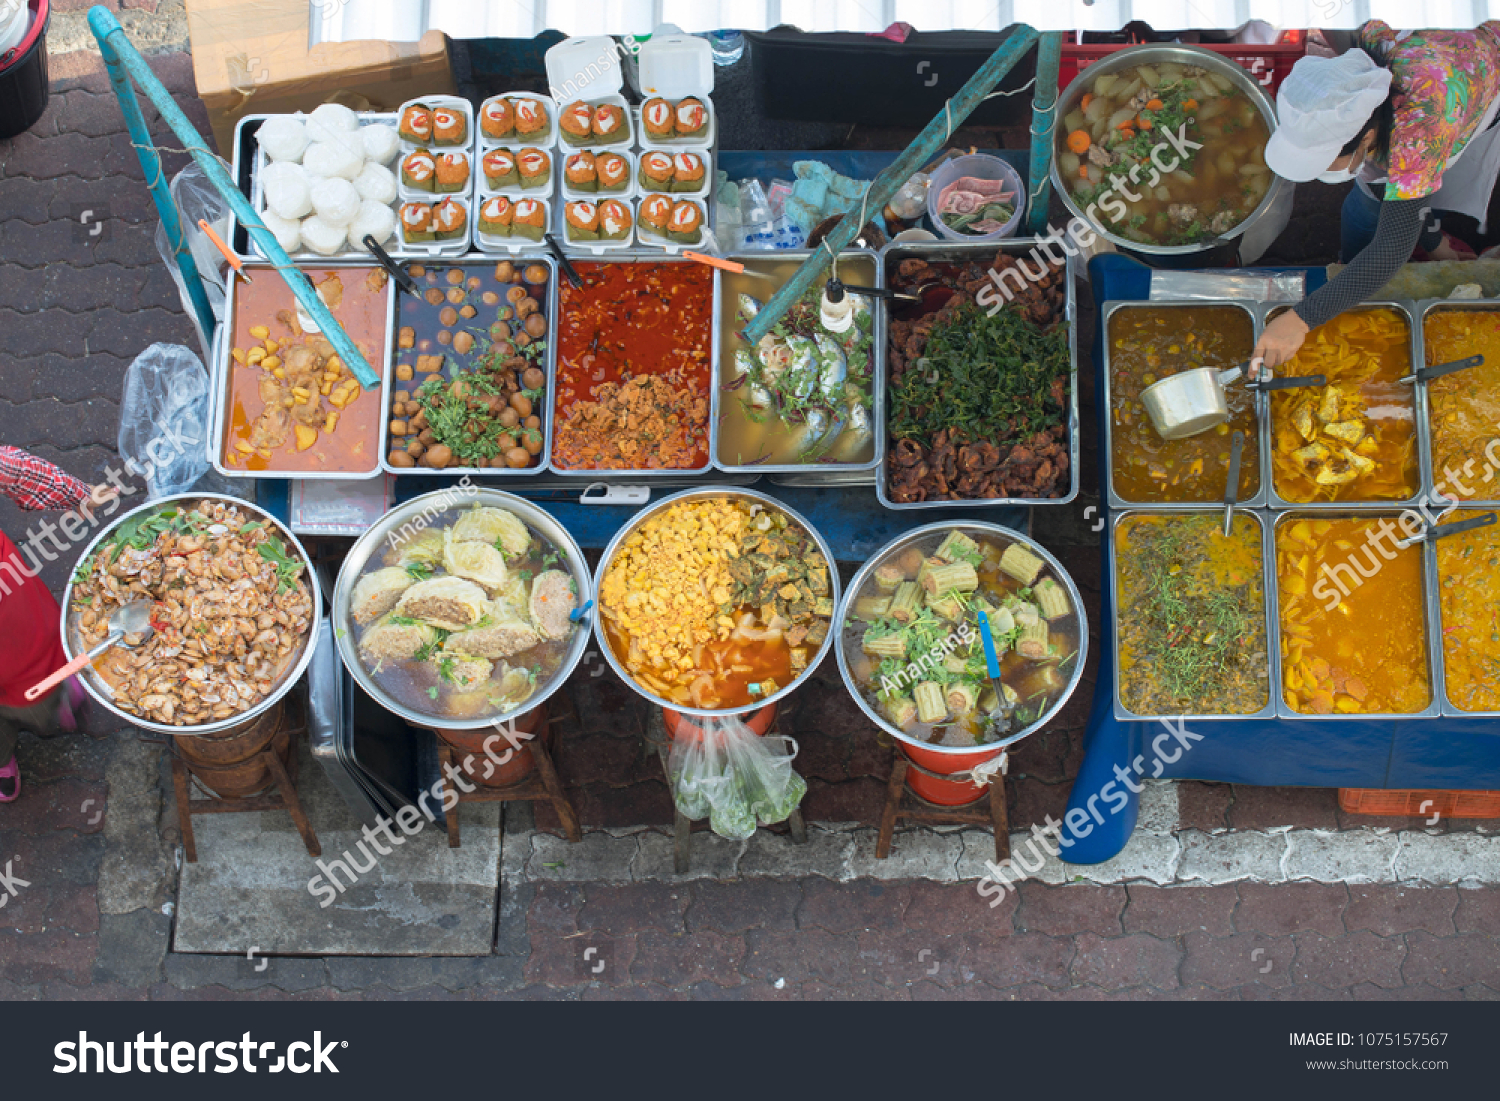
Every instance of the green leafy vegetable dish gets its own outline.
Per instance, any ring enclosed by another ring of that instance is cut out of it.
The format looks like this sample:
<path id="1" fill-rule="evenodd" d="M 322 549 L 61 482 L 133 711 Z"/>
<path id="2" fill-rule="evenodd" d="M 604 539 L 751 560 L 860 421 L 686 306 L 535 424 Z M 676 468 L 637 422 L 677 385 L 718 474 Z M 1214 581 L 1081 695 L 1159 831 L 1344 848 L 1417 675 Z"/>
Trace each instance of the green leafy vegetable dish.
<path id="1" fill-rule="evenodd" d="M 863 702 L 888 725 L 921 742 L 952 748 L 967 748 L 1004 740 L 1038 722 L 1062 703 L 1074 681 L 1081 655 L 1079 612 L 1066 585 L 1044 559 L 997 529 L 968 525 L 924 533 L 901 542 L 880 557 L 848 604 L 840 639 L 841 655 Z M 981 615 L 991 637 L 999 675 L 991 678 L 982 637 Z"/>

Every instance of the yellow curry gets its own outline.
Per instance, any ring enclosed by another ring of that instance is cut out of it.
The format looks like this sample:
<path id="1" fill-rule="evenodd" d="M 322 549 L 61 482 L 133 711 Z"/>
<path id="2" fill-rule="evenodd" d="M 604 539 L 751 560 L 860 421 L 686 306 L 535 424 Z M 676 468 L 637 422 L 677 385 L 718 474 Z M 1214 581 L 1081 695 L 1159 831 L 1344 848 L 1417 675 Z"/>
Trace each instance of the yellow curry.
<path id="1" fill-rule="evenodd" d="M 1295 503 L 1398 500 L 1414 497 L 1420 488 L 1415 444 L 1413 387 L 1398 380 L 1411 371 L 1410 328 L 1404 317 L 1390 309 L 1373 308 L 1346 312 L 1310 333 L 1299 354 L 1279 371 L 1286 376 L 1325 375 L 1326 386 L 1294 388 L 1272 392 L 1273 484 L 1281 498 Z"/>
<path id="2" fill-rule="evenodd" d="M 1458 708 L 1470 711 L 1500 710 L 1500 608 L 1495 594 L 1500 593 L 1500 527 L 1489 526 L 1446 537 L 1436 542 L 1441 609 L 1446 688 L 1449 700 Z M 1442 518 L 1450 522 L 1483 515 L 1481 511 L 1456 511 Z"/>
<path id="3" fill-rule="evenodd" d="M 1427 385 L 1433 475 L 1438 492 L 1458 500 L 1483 500 L 1500 498 L 1500 473 L 1490 455 L 1500 459 L 1500 445 L 1490 446 L 1500 435 L 1500 312 L 1438 309 L 1427 316 L 1424 325 L 1426 362 L 1429 366 L 1454 361 L 1477 353 L 1485 356 L 1484 364 L 1432 380 Z"/>
<path id="4" fill-rule="evenodd" d="M 1289 516 L 1276 530 L 1283 692 L 1287 706 L 1301 713 L 1408 713 L 1423 710 L 1431 701 L 1426 646 L 1422 552 L 1421 544 L 1397 550 L 1393 541 L 1404 534 L 1389 517 L 1321 519 L 1307 513 Z"/>
<path id="5" fill-rule="evenodd" d="M 1252 393 L 1243 385 L 1230 386 L 1226 392 L 1231 421 L 1208 432 L 1178 440 L 1165 440 L 1156 432 L 1140 400 L 1140 392 L 1156 381 L 1178 372 L 1206 366 L 1223 368 L 1246 362 L 1256 343 L 1251 316 L 1239 307 L 1134 307 L 1117 310 L 1109 317 L 1112 480 L 1115 492 L 1126 501 L 1145 503 L 1191 503 L 1223 500 L 1230 459 L 1230 434 L 1237 429 L 1245 433 L 1238 497 L 1248 499 L 1260 490 L 1259 430 Z"/>

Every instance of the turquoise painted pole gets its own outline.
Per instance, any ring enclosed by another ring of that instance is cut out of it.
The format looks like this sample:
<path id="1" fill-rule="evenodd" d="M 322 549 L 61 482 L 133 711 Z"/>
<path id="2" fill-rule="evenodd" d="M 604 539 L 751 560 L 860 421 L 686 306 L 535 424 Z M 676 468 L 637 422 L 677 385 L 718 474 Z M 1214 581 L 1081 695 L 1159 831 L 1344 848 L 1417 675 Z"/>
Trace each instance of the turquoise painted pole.
<path id="1" fill-rule="evenodd" d="M 1040 35 L 1033 99 L 1029 169 L 1030 190 L 1026 232 L 1038 236 L 1046 231 L 1051 191 L 1051 168 L 1055 144 L 1056 110 L 1058 99 L 1058 76 L 1062 39 L 1062 33 L 1051 32 Z"/>
<path id="2" fill-rule="evenodd" d="M 213 334 L 215 326 L 191 253 L 186 246 L 181 224 L 135 93 L 125 80 L 126 74 L 145 94 L 235 213 L 342 359 L 367 390 L 381 385 L 381 374 L 372 368 L 329 311 L 313 287 L 271 234 L 216 157 L 208 151 L 201 136 L 131 43 L 113 14 L 101 6 L 91 7 L 88 19 L 107 65 L 141 163 L 200 320 L 206 316 L 205 333 Z"/>
<path id="3" fill-rule="evenodd" d="M 936 156 L 959 126 L 1038 40 L 1038 32 L 1026 25 L 1017 25 L 1011 38 L 1000 47 L 949 102 L 948 109 L 938 114 L 919 134 L 907 149 L 868 186 L 864 203 L 865 220 L 878 213 L 912 175 Z M 846 249 L 862 229 L 861 213 L 858 207 L 845 215 L 824 240 L 828 248 L 818 248 L 773 296 L 744 329 L 743 338 L 752 345 L 759 341 L 803 295 L 830 263 L 831 255 Z M 1056 67 L 1052 78 L 1055 97 Z"/>

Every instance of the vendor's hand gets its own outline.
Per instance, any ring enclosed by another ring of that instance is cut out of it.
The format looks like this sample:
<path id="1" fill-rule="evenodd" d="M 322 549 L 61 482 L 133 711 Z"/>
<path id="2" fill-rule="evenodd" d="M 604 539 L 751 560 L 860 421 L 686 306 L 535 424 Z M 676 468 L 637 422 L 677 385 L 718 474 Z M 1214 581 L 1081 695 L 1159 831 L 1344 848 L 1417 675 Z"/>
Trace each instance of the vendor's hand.
<path id="1" fill-rule="evenodd" d="M 1303 344 L 1309 328 L 1293 310 L 1286 310 L 1267 325 L 1254 349 L 1254 357 L 1261 359 L 1267 368 L 1277 368 L 1295 356 Z"/>

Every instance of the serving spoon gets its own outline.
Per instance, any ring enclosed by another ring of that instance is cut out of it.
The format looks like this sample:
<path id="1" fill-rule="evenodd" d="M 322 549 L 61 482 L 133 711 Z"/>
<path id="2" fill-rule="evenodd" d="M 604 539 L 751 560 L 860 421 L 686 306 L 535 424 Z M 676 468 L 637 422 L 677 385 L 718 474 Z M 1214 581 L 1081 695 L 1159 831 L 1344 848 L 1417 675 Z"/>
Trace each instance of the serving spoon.
<path id="1" fill-rule="evenodd" d="M 55 686 L 91 664 L 94 659 L 106 650 L 123 642 L 128 637 L 136 636 L 135 641 L 123 643 L 132 648 L 146 641 L 155 632 L 150 618 L 154 601 L 142 599 L 118 608 L 110 617 L 108 635 L 89 651 L 76 657 L 66 665 L 26 690 L 25 697 L 28 701 L 34 701 L 47 693 Z"/>

